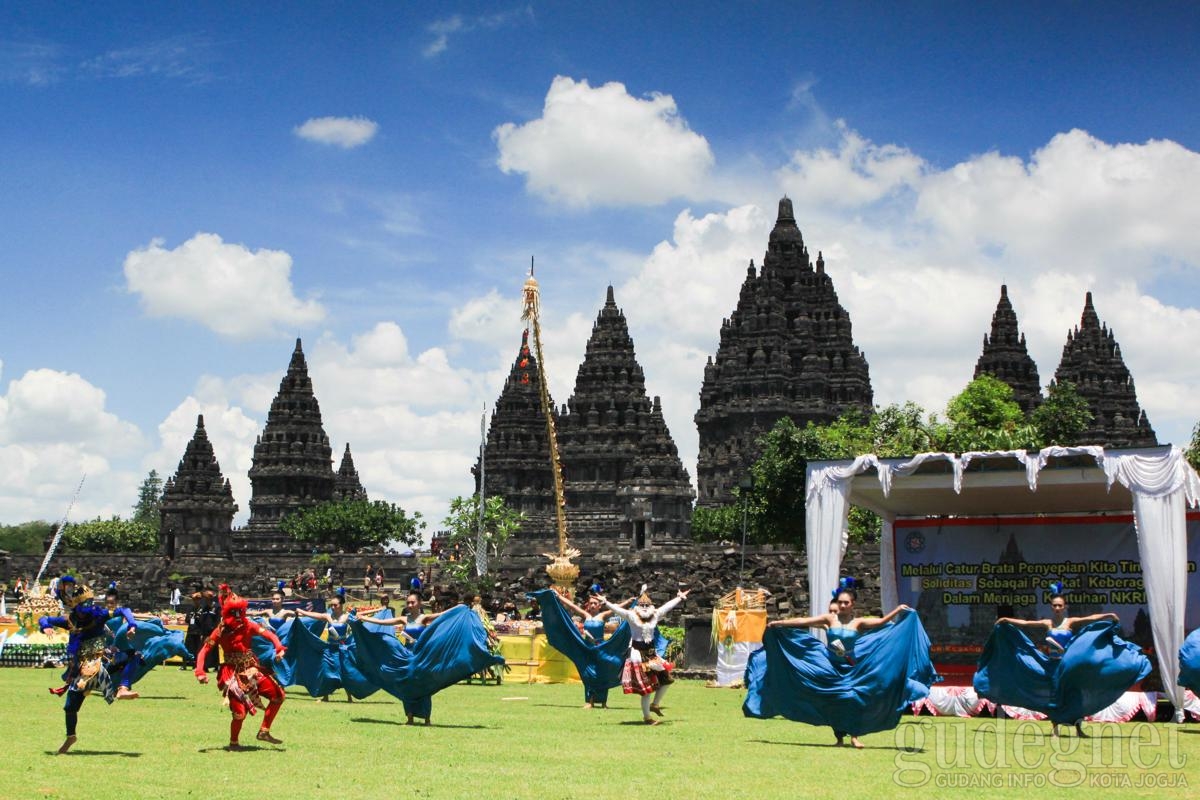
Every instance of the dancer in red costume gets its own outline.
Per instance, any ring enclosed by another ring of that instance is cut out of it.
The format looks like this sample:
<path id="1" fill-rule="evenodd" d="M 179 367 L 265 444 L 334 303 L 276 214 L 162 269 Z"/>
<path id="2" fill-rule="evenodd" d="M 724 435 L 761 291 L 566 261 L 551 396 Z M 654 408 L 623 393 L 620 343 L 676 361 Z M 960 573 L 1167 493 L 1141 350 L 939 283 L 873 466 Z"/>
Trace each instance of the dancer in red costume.
<path id="1" fill-rule="evenodd" d="M 283 741 L 271 735 L 270 727 L 285 698 L 285 693 L 274 677 L 269 667 L 260 663 L 252 649 L 253 636 L 262 636 L 274 645 L 276 661 L 282 660 L 286 649 L 273 631 L 247 619 L 247 601 L 233 594 L 226 597 L 222 605 L 222 622 L 206 640 L 197 656 L 196 678 L 202 684 L 208 683 L 208 676 L 202 668 L 209 650 L 219 645 L 223 651 L 225 660 L 218 672 L 218 684 L 233 715 L 230 726 L 230 750 L 240 749 L 239 734 L 246 715 L 256 713 L 259 708 L 264 708 L 263 722 L 257 735 L 257 740 L 279 745 Z"/>

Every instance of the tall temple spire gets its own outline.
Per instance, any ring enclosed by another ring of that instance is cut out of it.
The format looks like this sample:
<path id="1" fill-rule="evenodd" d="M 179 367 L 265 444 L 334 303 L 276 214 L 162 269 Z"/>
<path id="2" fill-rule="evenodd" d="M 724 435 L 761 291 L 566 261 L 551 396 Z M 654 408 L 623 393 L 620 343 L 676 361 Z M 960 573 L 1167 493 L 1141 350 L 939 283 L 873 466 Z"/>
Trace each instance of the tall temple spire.
<path id="1" fill-rule="evenodd" d="M 584 360 L 578 370 L 574 390 L 558 423 L 564 468 L 568 515 L 574 540 L 619 540 L 634 548 L 685 543 L 690 539 L 691 506 L 694 492 L 662 415 L 661 404 L 647 395 L 643 369 L 638 363 L 625 316 L 616 305 L 611 285 L 586 347 Z"/>
<path id="2" fill-rule="evenodd" d="M 759 454 L 757 439 L 785 415 L 802 427 L 808 422 L 827 423 L 849 410 L 872 411 L 873 398 L 867 361 L 853 341 L 850 317 L 840 304 L 822 256 L 814 267 L 795 219 L 791 199 L 782 197 L 762 265 L 757 271 L 751 261 L 732 315 L 723 321 L 716 357 L 706 366 L 700 396 L 700 408 L 695 417 L 700 443 L 697 475 L 700 505 L 713 506 L 732 502 L 732 490 L 745 478 Z"/>
<path id="3" fill-rule="evenodd" d="M 174 476 L 166 480 L 160 507 L 160 536 L 163 549 L 169 558 L 187 554 L 231 553 L 231 524 L 237 508 L 229 481 L 224 478 L 205 429 L 203 415 L 198 415 L 194 436 L 187 445 Z"/>
<path id="4" fill-rule="evenodd" d="M 332 467 L 332 448 L 323 426 L 319 405 L 313 391 L 300 339 L 297 339 L 287 370 L 269 410 L 266 424 L 254 447 L 253 464 L 249 472 L 252 488 L 250 507 L 249 534 L 279 535 L 279 521 L 289 512 L 333 499 L 335 477 Z"/>
<path id="5" fill-rule="evenodd" d="M 1019 332 L 1017 317 L 1008 296 L 1006 285 L 1002 285 L 999 300 L 992 319 L 990 336 L 985 335 L 982 354 L 977 362 L 974 373 L 975 379 L 984 374 L 989 374 L 1007 384 L 1013 389 L 1014 399 L 1026 414 L 1038 406 L 1042 400 L 1039 374 L 1035 363 L 1028 353 L 1024 335 Z"/>
<path id="6" fill-rule="evenodd" d="M 518 538 L 550 539 L 556 536 L 553 475 L 547 455 L 549 451 L 546 425 L 540 404 L 539 374 L 535 357 L 530 348 L 528 331 L 522 331 L 521 344 L 491 417 L 484 450 L 486 461 L 486 496 L 502 496 L 509 507 L 525 515 Z M 477 493 L 479 489 L 480 465 L 478 459 L 473 469 Z"/>
<path id="7" fill-rule="evenodd" d="M 333 497 L 337 500 L 369 500 L 368 496 L 360 480 L 358 472 L 355 467 L 349 443 L 346 443 L 343 456 L 336 475 Z"/>
<path id="8" fill-rule="evenodd" d="M 1110 447 L 1140 447 L 1157 445 L 1157 439 L 1145 413 L 1138 404 L 1133 378 L 1125 364 L 1113 331 L 1102 324 L 1093 304 L 1092 293 L 1088 291 L 1079 326 L 1068 334 L 1062 357 L 1055 374 L 1055 382 L 1070 382 L 1088 403 L 1094 417 L 1090 426 L 1081 436 L 1080 444 L 1098 444 Z"/>

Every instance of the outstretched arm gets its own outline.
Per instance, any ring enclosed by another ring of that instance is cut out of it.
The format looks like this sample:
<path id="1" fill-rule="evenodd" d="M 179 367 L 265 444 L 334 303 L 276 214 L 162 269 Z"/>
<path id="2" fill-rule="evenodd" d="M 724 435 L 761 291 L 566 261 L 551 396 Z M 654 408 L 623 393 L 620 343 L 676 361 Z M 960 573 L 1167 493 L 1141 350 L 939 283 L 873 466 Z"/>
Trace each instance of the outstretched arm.
<path id="1" fill-rule="evenodd" d="M 909 606 L 901 604 L 887 614 L 882 617 L 876 617 L 860 618 L 854 622 L 857 630 L 868 630 L 882 626 L 890 622 L 904 612 L 913 610 Z"/>
<path id="2" fill-rule="evenodd" d="M 656 610 L 656 621 L 662 619 L 681 602 L 686 599 L 687 595 L 690 590 L 680 590 L 675 597 Z"/>
<path id="3" fill-rule="evenodd" d="M 603 603 L 611 613 L 623 618 L 632 624 L 636 624 L 636 617 L 632 611 L 622 606 L 611 603 L 603 595 L 596 595 L 597 599 Z"/>
<path id="4" fill-rule="evenodd" d="M 331 615 L 326 612 L 314 612 L 301 609 L 297 609 L 296 612 L 297 615 L 326 621 L 330 625 L 334 624 Z"/>
<path id="5" fill-rule="evenodd" d="M 380 618 L 368 615 L 358 615 L 356 618 L 361 622 L 369 623 L 388 626 L 403 626 L 407 623 L 404 617 Z"/>
<path id="6" fill-rule="evenodd" d="M 1015 618 L 1003 617 L 996 620 L 996 624 L 1007 623 L 1022 629 L 1048 628 L 1052 627 L 1049 620 L 1023 620 Z"/>
<path id="7" fill-rule="evenodd" d="M 1073 628 L 1076 626 L 1098 621 L 1107 620 L 1118 622 L 1120 621 L 1118 614 L 1110 612 L 1100 613 L 1082 617 L 1069 618 L 1065 620 L 1067 626 Z"/>
<path id="8" fill-rule="evenodd" d="M 768 627 L 809 628 L 825 628 L 832 627 L 834 620 L 834 614 L 827 614 L 809 617 L 798 617 L 772 621 L 768 623 Z"/>
<path id="9" fill-rule="evenodd" d="M 565 597 L 559 595 L 558 599 L 561 604 L 575 614 L 581 616 L 584 620 L 591 618 L 592 615 L 588 614 L 584 609 Z"/>

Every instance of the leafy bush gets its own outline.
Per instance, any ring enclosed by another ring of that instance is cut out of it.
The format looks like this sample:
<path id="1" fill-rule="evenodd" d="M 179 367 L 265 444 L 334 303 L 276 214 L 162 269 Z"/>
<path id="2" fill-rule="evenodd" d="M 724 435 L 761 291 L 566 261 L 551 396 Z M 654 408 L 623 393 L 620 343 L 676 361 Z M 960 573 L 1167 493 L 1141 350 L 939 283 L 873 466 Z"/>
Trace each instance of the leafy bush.
<path id="1" fill-rule="evenodd" d="M 66 529 L 63 540 L 69 549 L 93 552 L 134 552 L 155 550 L 159 544 L 157 533 L 148 525 L 130 520 L 123 520 L 115 516 L 108 520 L 97 519 L 81 523 L 69 524 Z"/>
<path id="2" fill-rule="evenodd" d="M 44 521 L 32 521 L 14 525 L 0 526 L 0 549 L 15 554 L 41 554 L 44 550 L 44 542 L 53 535 L 54 525 Z"/>

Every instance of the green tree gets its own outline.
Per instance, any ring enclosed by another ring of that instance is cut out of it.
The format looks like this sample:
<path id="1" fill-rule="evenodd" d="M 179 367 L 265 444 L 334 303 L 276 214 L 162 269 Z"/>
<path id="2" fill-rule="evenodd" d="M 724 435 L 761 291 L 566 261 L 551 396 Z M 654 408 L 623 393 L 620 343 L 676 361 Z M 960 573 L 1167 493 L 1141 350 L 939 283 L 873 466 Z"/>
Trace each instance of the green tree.
<path id="1" fill-rule="evenodd" d="M 16 554 L 39 554 L 44 552 L 46 540 L 52 536 L 55 530 L 54 524 L 43 521 L 31 521 L 15 525 L 0 526 L 0 550 Z"/>
<path id="2" fill-rule="evenodd" d="M 475 494 L 469 497 L 456 497 L 451 502 L 448 516 L 442 521 L 446 531 L 445 548 L 459 554 L 458 560 L 443 564 L 443 571 L 460 587 L 472 592 L 478 591 L 483 579 L 476 574 L 476 557 L 480 542 L 479 495 Z M 484 502 L 483 529 L 483 544 L 489 557 L 496 557 L 513 534 L 519 530 L 524 518 L 523 514 L 509 507 L 501 496 L 490 496 Z"/>
<path id="3" fill-rule="evenodd" d="M 1009 385 L 988 374 L 984 374 L 970 382 L 961 393 L 950 400 L 946 408 L 948 428 L 945 440 L 951 450 L 959 453 L 980 450 L 1036 449 L 1038 442 L 1038 432 L 1025 416 L 1013 398 L 1013 391 Z"/>
<path id="4" fill-rule="evenodd" d="M 410 545 L 419 544 L 425 524 L 418 511 L 409 516 L 401 507 L 384 501 L 344 500 L 327 502 L 289 514 L 282 519 L 280 526 L 282 530 L 298 540 L 320 546 L 326 546 L 347 552 L 398 541 Z"/>
<path id="5" fill-rule="evenodd" d="M 1081 435 L 1092 422 L 1094 417 L 1086 399 L 1079 394 L 1074 384 L 1068 381 L 1050 383 L 1047 387 L 1047 398 L 1031 414 L 1030 419 L 1037 432 L 1038 444 L 1042 447 L 1053 445 L 1065 446 L 1079 444 Z"/>
<path id="6" fill-rule="evenodd" d="M 701 506 L 694 509 L 691 519 L 691 534 L 694 541 L 706 542 L 727 539 L 739 539 L 741 535 L 743 516 L 741 503 L 712 507 Z"/>
<path id="7" fill-rule="evenodd" d="M 161 521 L 160 510 L 163 488 L 163 482 L 157 471 L 152 469 L 139 487 L 138 502 L 133 506 L 134 512 L 132 520 L 148 526 L 158 535 Z"/>
<path id="8" fill-rule="evenodd" d="M 1200 471 L 1200 423 L 1199 421 L 1193 429 L 1191 441 L 1189 446 L 1185 452 L 1185 456 L 1192 467 Z"/>
<path id="9" fill-rule="evenodd" d="M 85 522 L 68 524 L 63 536 L 63 540 L 67 547 L 73 550 L 93 552 L 138 552 L 155 550 L 159 545 L 157 533 L 147 525 L 131 520 L 125 520 L 115 516 L 106 520 L 99 518 Z"/>

